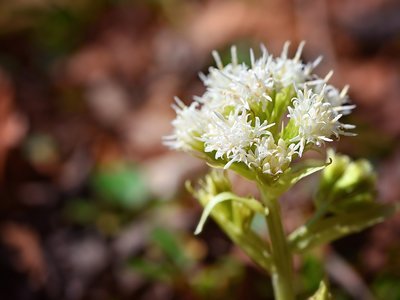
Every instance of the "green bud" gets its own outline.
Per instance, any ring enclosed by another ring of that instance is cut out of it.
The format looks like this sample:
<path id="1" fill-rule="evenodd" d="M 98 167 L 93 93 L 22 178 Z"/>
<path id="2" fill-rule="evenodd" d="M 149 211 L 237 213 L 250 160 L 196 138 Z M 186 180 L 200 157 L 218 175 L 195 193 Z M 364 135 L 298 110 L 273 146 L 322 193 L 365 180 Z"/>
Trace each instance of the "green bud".
<path id="1" fill-rule="evenodd" d="M 324 207 L 329 211 L 339 213 L 354 209 L 360 208 L 368 203 L 374 202 L 375 194 L 375 186 L 376 176 L 371 165 L 367 160 L 361 159 L 353 162 L 348 156 L 330 153 L 332 162 L 329 166 L 325 168 L 323 172 L 315 201 L 317 208 Z"/>
<path id="2" fill-rule="evenodd" d="M 335 154 L 332 149 L 328 149 L 328 156 L 331 160 L 331 163 L 323 170 L 320 183 L 320 190 L 329 191 L 337 181 L 344 173 L 346 169 L 350 163 L 350 159 L 348 156 Z"/>
<path id="3" fill-rule="evenodd" d="M 374 184 L 375 179 L 375 175 L 372 168 L 371 164 L 367 161 L 363 159 L 356 161 L 349 164 L 344 173 L 340 178 L 335 184 L 335 190 L 345 190 L 349 192 L 353 191 L 355 189 L 359 186 L 364 185 L 368 188 L 370 184 Z"/>

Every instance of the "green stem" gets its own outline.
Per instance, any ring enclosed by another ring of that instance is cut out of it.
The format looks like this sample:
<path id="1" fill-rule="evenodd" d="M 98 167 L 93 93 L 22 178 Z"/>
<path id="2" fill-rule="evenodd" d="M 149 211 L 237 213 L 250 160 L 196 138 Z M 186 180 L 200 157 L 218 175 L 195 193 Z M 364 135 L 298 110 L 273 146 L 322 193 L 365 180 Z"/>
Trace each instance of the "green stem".
<path id="1" fill-rule="evenodd" d="M 269 213 L 266 218 L 271 244 L 272 259 L 273 261 L 272 277 L 275 299 L 278 300 L 294 300 L 295 298 L 293 286 L 293 276 L 292 257 L 283 228 L 279 203 L 277 198 L 269 191 L 267 186 L 259 182 L 258 184 L 264 204 L 268 207 Z"/>

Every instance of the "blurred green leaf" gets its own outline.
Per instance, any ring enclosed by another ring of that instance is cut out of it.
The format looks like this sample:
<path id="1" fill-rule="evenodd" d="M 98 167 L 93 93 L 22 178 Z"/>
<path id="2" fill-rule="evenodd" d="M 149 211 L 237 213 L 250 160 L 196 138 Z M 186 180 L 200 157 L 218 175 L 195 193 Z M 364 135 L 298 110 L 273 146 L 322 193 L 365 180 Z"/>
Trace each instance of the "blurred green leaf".
<path id="1" fill-rule="evenodd" d="M 97 194 L 104 200 L 118 207 L 130 209 L 138 209 L 144 206 L 149 198 L 149 192 L 141 173 L 132 165 L 120 163 L 116 163 L 114 164 L 108 165 L 101 168 L 93 175 L 92 182 L 92 186 Z"/>
<path id="2" fill-rule="evenodd" d="M 311 255 L 306 255 L 303 259 L 303 264 L 300 272 L 301 274 L 301 278 L 302 284 L 304 288 L 308 294 L 317 290 L 320 284 L 320 280 L 324 277 L 324 270 L 322 262 L 315 256 Z"/>

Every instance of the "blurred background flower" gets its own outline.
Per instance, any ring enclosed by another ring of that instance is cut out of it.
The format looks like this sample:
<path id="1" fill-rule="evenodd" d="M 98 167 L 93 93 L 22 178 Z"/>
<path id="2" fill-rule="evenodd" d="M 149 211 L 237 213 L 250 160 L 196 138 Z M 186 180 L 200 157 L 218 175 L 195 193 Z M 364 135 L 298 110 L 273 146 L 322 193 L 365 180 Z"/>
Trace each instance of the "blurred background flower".
<path id="1" fill-rule="evenodd" d="M 351 115 L 344 117 L 345 123 L 356 125 L 357 138 L 341 138 L 337 149 L 356 158 L 367 157 L 378 171 L 378 200 L 384 202 L 400 201 L 400 71 L 400 4 L 394 0 L 282 0 L 247 1 L 193 0 L 75 0 L 20 0 L 0 2 L 0 299 L 272 299 L 272 291 L 265 274 L 228 241 L 212 221 L 208 221 L 200 237 L 194 237 L 193 232 L 202 210 L 183 188 L 184 180 L 197 178 L 207 170 L 202 162 L 185 154 L 170 151 L 161 145 L 161 137 L 169 134 L 175 113 L 170 106 L 177 95 L 188 105 L 194 96 L 205 93 L 197 72 L 207 73 L 207 67 L 213 63 L 211 50 L 218 50 L 225 65 L 230 59 L 229 46 L 236 43 L 239 60 L 250 62 L 248 48 L 264 43 L 273 54 L 278 55 L 285 40 L 293 40 L 292 55 L 301 39 L 308 41 L 301 58 L 305 61 L 314 61 L 321 53 L 325 58 L 315 71 L 322 76 L 335 69 L 332 84 L 340 89 L 350 84 L 349 96 L 357 107 Z M 295 262 L 303 299 L 318 287 L 320 275 L 326 273 L 336 299 L 400 299 L 400 238 L 400 216 L 361 233 L 353 235 Z M 312 210 L 311 194 L 315 192 L 316 177 L 304 181 L 282 199 L 286 227 L 289 232 L 302 223 Z M 254 187 L 232 175 L 235 191 L 244 195 L 252 192 Z"/>

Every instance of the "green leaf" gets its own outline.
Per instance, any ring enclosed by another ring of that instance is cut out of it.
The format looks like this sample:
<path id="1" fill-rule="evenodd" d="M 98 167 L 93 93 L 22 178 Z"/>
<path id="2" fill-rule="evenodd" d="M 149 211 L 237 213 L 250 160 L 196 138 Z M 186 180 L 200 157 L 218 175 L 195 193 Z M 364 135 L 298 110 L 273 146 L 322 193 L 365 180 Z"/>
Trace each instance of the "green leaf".
<path id="1" fill-rule="evenodd" d="M 291 249 L 295 252 L 303 252 L 309 249 L 320 245 L 325 244 L 342 237 L 362 230 L 383 221 L 395 213 L 396 207 L 392 205 L 383 205 L 372 203 L 370 205 L 366 205 L 358 211 L 325 218 L 300 227 L 289 236 L 289 242 Z"/>
<path id="2" fill-rule="evenodd" d="M 327 286 L 324 281 L 321 281 L 318 289 L 315 294 L 311 297 L 310 296 L 309 300 L 332 300 L 333 298 L 329 291 L 328 290 Z"/>
<path id="3" fill-rule="evenodd" d="M 133 209 L 139 209 L 144 205 L 149 198 L 149 191 L 141 174 L 134 166 L 120 162 L 116 162 L 102 167 L 97 170 L 92 179 L 92 186 L 97 194 L 104 200 L 109 202 L 119 207 Z"/>
<path id="4" fill-rule="evenodd" d="M 326 162 L 319 160 L 312 160 L 310 159 L 303 162 L 297 164 L 285 171 L 276 182 L 273 182 L 272 184 L 268 184 L 268 180 L 268 178 L 261 177 L 259 180 L 261 182 L 266 183 L 270 186 L 269 187 L 270 192 L 274 194 L 274 197 L 278 197 L 285 192 L 295 184 L 302 179 L 310 175 L 323 169 L 331 163 L 331 161 Z"/>
<path id="5" fill-rule="evenodd" d="M 258 212 L 263 214 L 267 214 L 268 210 L 258 201 L 254 199 L 250 198 L 243 198 L 236 195 L 230 192 L 223 192 L 213 197 L 206 205 L 204 209 L 201 217 L 195 232 L 196 235 L 201 232 L 205 223 L 213 208 L 218 204 L 225 201 L 236 201 L 242 203 L 255 212 Z"/>
<path id="6" fill-rule="evenodd" d="M 331 163 L 331 160 L 327 161 L 329 162 L 317 160 L 306 160 L 305 162 L 294 165 L 294 166 L 289 174 L 287 178 L 283 178 L 283 180 L 287 180 L 289 181 L 291 185 L 293 185 L 302 179 L 310 175 L 323 169 Z"/>

